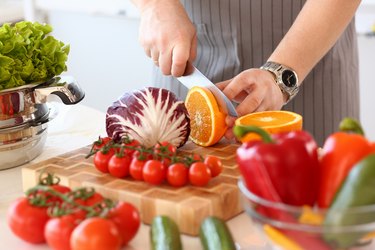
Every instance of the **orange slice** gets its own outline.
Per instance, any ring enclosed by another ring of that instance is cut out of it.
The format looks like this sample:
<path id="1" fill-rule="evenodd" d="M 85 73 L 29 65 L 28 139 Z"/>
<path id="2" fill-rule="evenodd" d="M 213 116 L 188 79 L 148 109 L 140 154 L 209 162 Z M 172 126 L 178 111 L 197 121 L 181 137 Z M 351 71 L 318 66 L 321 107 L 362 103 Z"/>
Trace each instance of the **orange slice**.
<path id="1" fill-rule="evenodd" d="M 185 100 L 185 105 L 189 114 L 190 118 L 190 128 L 191 126 L 190 138 L 193 142 L 201 146 L 210 146 L 218 142 L 223 136 L 227 129 L 226 125 L 225 120 L 226 115 L 220 111 L 216 100 L 214 96 L 207 88 L 196 86 L 190 89 Z"/>
<path id="2" fill-rule="evenodd" d="M 262 128 L 271 134 L 275 133 L 286 132 L 294 131 L 302 129 L 302 116 L 298 114 L 293 112 L 280 110 L 281 111 L 267 111 L 257 112 L 242 116 L 236 119 L 235 125 L 254 125 Z M 261 138 L 256 134 L 250 133 L 241 138 L 241 142 L 245 142 Z"/>

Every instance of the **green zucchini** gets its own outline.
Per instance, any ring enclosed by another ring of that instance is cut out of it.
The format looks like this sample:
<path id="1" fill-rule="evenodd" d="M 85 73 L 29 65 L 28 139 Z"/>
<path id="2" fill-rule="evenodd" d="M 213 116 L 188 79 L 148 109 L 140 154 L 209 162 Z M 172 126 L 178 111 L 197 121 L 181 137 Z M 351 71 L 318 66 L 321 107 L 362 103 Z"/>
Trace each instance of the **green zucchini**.
<path id="1" fill-rule="evenodd" d="M 175 222 L 167 216 L 156 216 L 153 220 L 151 226 L 150 234 L 151 240 L 151 250 L 182 250 L 182 246 L 179 229 Z"/>
<path id="2" fill-rule="evenodd" d="M 217 217 L 209 216 L 201 223 L 200 229 L 199 236 L 204 250 L 236 250 L 235 244 L 232 236 L 225 222 L 218 218 Z"/>

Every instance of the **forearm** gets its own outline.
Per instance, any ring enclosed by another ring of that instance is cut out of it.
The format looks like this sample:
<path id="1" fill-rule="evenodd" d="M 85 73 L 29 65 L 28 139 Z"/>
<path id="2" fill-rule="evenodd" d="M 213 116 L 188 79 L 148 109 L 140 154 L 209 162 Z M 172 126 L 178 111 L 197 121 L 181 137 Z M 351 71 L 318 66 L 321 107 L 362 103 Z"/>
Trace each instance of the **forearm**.
<path id="1" fill-rule="evenodd" d="M 290 67 L 296 71 L 301 82 L 316 64 L 328 51 L 334 44 L 347 26 L 354 14 L 361 0 L 308 0 L 290 29 L 272 54 L 268 60 L 280 63 Z"/>

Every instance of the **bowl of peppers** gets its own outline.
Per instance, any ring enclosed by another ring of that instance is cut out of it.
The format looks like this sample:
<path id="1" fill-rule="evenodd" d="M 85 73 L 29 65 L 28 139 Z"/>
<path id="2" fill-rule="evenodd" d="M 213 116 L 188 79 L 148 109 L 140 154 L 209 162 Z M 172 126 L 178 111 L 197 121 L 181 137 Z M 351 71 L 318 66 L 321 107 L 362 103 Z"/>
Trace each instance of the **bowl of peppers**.
<path id="1" fill-rule="evenodd" d="M 245 210 L 252 220 L 267 237 L 275 248 L 292 250 L 296 249 L 319 250 L 344 249 L 375 249 L 375 143 L 370 141 L 366 138 L 360 125 L 355 119 L 346 118 L 340 123 L 339 130 L 327 137 L 322 148 L 318 148 L 313 136 L 304 130 L 270 135 L 261 128 L 253 126 L 234 126 L 234 133 L 238 139 L 248 133 L 255 133 L 261 136 L 261 140 L 251 141 L 241 144 L 236 153 L 236 158 L 242 177 L 238 183 L 240 189 Z"/>

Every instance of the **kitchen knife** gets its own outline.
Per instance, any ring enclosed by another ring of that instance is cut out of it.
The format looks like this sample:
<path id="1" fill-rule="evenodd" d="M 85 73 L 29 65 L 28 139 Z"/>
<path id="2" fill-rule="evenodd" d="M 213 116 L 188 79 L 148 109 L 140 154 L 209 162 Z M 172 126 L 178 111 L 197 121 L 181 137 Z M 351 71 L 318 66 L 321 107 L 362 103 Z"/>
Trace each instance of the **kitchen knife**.
<path id="1" fill-rule="evenodd" d="M 217 87 L 192 64 L 188 62 L 186 67 L 185 72 L 182 77 L 177 77 L 178 80 L 189 89 L 195 86 L 205 87 L 209 89 L 215 97 L 220 109 L 225 113 L 231 115 L 229 116 L 238 117 L 238 115 L 233 104 L 218 87 Z"/>

